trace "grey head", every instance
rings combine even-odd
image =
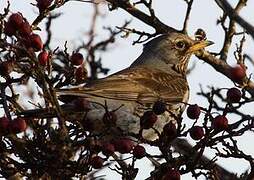
[[[166,72],[173,68],[179,73],[184,74],[186,73],[187,67],[191,54],[209,45],[214,44],[210,41],[196,41],[192,39],[188,36],[184,34],[175,32],[170,33],[161,35],[153,39],[144,45],[143,51],[141,55],[131,64],[130,68],[138,66],[145,66],[149,68],[156,68]]]

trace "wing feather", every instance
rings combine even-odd
[[[135,68],[128,68],[124,70],[110,76],[97,80],[92,83],[86,85],[85,87],[72,89],[67,89],[58,93],[61,95],[77,95],[87,97],[101,97],[111,99],[139,102],[143,104],[152,103],[159,99],[161,99],[169,103],[177,102],[181,102],[185,93],[188,88],[186,78],[179,74],[175,72],[170,72],[166,73],[156,69],[150,69],[142,67]]]

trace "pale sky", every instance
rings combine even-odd
[[[61,17],[53,22],[52,26],[53,30],[53,41],[50,48],[54,49],[58,46],[63,49],[64,42],[67,41],[70,49],[75,49],[85,38],[85,34],[89,28],[91,16],[93,9],[92,5],[88,3],[83,3],[71,1],[62,8],[54,11],[64,13]],[[223,31],[221,27],[216,25],[217,18],[222,15],[222,11],[217,7],[215,1],[205,0],[199,1],[195,0],[193,6],[188,31],[189,35],[193,35],[197,28],[201,28],[206,31],[208,39],[216,43],[207,49],[210,51],[219,51],[223,42]],[[196,61],[196,67],[188,77],[189,84],[191,89],[190,103],[196,103],[204,107],[208,104],[204,99],[196,94],[199,90],[200,83],[205,88],[212,85],[216,87],[233,87],[233,83],[225,77],[217,72],[211,67],[193,56],[190,63],[189,68]],[[128,66],[138,57],[142,50],[142,44],[132,45],[132,41],[138,38],[136,35],[132,35],[126,39],[118,38],[115,44],[111,46],[110,50],[102,56],[105,67],[111,68],[110,74]],[[160,20],[166,24],[178,29],[182,29],[183,20],[186,6],[183,0],[166,1],[164,0],[154,0],[153,5],[155,13]],[[109,27],[121,26],[125,20],[133,20],[130,27],[139,30],[152,32],[150,27],[132,17],[127,13],[120,9],[115,11],[109,12],[106,7],[100,7],[100,11],[106,16],[99,19],[97,27],[98,37],[105,37],[105,31],[101,31],[103,26],[111,26]],[[39,11],[29,3],[35,3],[35,1],[25,0],[27,1],[15,0],[11,0],[11,12],[15,12],[19,11],[31,22],[36,16]],[[248,164],[238,160],[227,159],[219,162],[230,170],[239,173],[243,172],[248,168]],[[248,133],[248,136],[244,136],[240,138],[239,143],[245,152],[254,155],[254,146],[251,142],[253,138],[253,133]],[[250,0],[247,4],[248,6],[243,9],[241,14],[249,23],[254,24],[254,12],[253,14],[254,1]],[[249,55],[254,58],[254,44],[252,39],[247,36],[247,41],[244,50]],[[229,57],[230,64],[236,64],[232,53],[235,49],[236,40],[232,44],[231,53]],[[0,11],[2,12],[7,3],[7,0],[0,0]],[[136,179],[144,179],[149,171],[140,173]],[[119,179],[114,172],[106,177],[108,179]],[[250,106],[245,109],[249,114],[254,115],[253,111]],[[249,67],[248,72],[249,74],[253,72],[253,68],[248,62]],[[45,33],[38,32],[44,40]],[[234,4],[238,1],[235,0],[229,0]],[[188,175],[182,179],[191,179]],[[43,23],[40,27],[44,29]],[[241,32],[241,27],[237,29]],[[140,164],[145,163],[140,161]]]

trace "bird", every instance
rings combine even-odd
[[[164,125],[171,121],[176,121],[175,117],[180,117],[185,108],[189,98],[189,86],[186,78],[188,62],[192,54],[214,43],[208,40],[201,40],[193,39],[185,34],[177,32],[172,32],[156,37],[148,42],[144,45],[142,54],[128,67],[104,78],[98,79],[88,83],[83,86],[79,87],[60,89],[56,90],[57,96],[76,96],[84,98],[89,101],[91,109],[86,113],[86,118],[93,122],[96,127],[93,133],[103,134],[112,138],[116,138],[125,135],[132,134],[136,134],[140,132],[140,118],[142,114],[151,108],[155,102],[161,101],[165,103],[168,111],[160,115],[152,128],[142,130],[142,137],[147,140],[154,140],[158,137],[158,133],[162,132]],[[102,119],[106,112],[114,112],[117,119],[115,125],[103,123]]]

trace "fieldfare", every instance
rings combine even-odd
[[[144,45],[143,53],[127,68],[104,78],[96,80],[81,87],[57,90],[58,96],[68,95],[84,97],[91,103],[91,109],[87,114],[86,118],[93,122],[96,126],[94,133],[100,133],[111,134],[113,138],[126,134],[133,133],[138,133],[140,129],[140,116],[153,105],[156,101],[162,101],[166,103],[168,111],[160,115],[153,128],[144,130],[142,135],[145,139],[154,140],[162,130],[165,124],[173,120],[181,115],[189,98],[189,89],[186,77],[187,66],[191,55],[209,45],[214,44],[210,41],[204,40],[196,40],[192,39],[186,35],[176,32],[172,32],[155,38]],[[105,110],[109,111],[116,110],[115,114],[117,118],[115,124],[110,127],[102,121]],[[106,108],[101,104],[106,104]]]

